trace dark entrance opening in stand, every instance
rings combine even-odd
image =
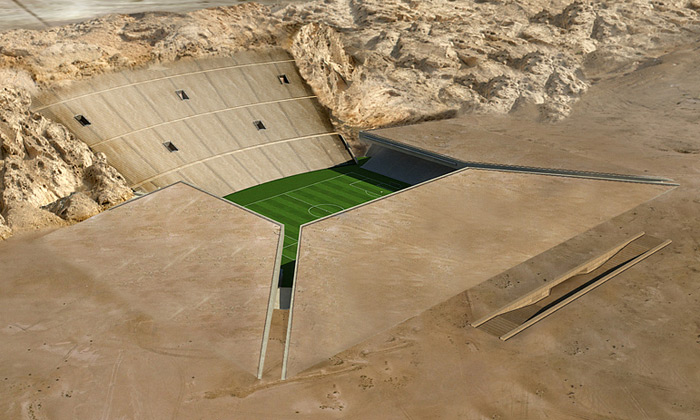
[[[77,115],[74,117],[82,126],[86,126],[91,125],[91,122],[86,118],[82,115]]]
[[[175,152],[179,150],[172,142],[166,142],[162,144],[171,152]]]
[[[258,131],[259,130],[265,130],[266,128],[262,121],[258,120],[257,120],[253,122],[255,123],[254,124]]]
[[[188,100],[189,98],[189,97],[184,90],[176,90],[176,92],[175,92],[180,99],[181,100]]]
[[[288,84],[290,83],[286,75],[284,74],[280,75],[278,75],[278,78],[281,84]]]

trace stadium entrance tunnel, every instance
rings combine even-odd
[[[282,255],[279,285],[280,291],[280,309],[288,309],[294,277],[299,234],[301,226],[307,223],[339,213],[450,172],[454,169],[412,156],[403,155],[399,152],[374,147],[370,149],[371,156],[360,158],[354,162],[322,170],[313,171],[284,178],[262,184],[224,196],[229,200],[281,223],[285,225],[285,236]]]

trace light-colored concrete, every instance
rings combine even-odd
[[[71,405],[72,418],[145,418],[150,411],[140,403],[155,404],[231,380],[255,383],[262,350],[267,341],[276,291],[283,236],[282,226],[231,203],[180,183],[124,204],[81,223],[37,238],[17,238],[0,244],[2,354],[12,355],[12,363],[0,363],[0,376],[8,378],[0,399],[12,402],[25,392],[27,379],[34,389],[54,396],[42,401],[42,411],[51,413]]]
[[[535,303],[551,295],[552,288],[568,280],[572,277],[584,274],[588,274],[598,269],[631,243],[644,236],[644,232],[640,232],[626,239],[622,242],[594,257],[589,259],[572,269],[565,272],[554,279],[547,282],[495,311],[471,323],[471,325],[477,327],[491,319],[497,316]]]
[[[375,201],[350,211],[302,226],[288,342],[287,376],[292,376],[427,309],[460,292],[476,286],[503,271],[547,250],[671,189],[664,186],[467,169]],[[348,252],[347,244],[352,244],[352,252]]]
[[[360,132],[360,139],[372,144],[378,144],[416,156],[422,156],[455,167],[486,167],[530,171],[545,171],[550,170],[575,176],[585,173],[602,175],[613,174],[626,176],[649,177],[652,181],[672,184],[672,180],[652,176],[647,172],[648,168],[627,168],[614,161],[593,159],[563,147],[555,141],[547,138],[536,138],[507,131],[499,127],[499,121],[506,123],[508,116],[484,117],[485,122],[482,127],[479,120],[465,116],[457,118],[430,122],[413,125]],[[537,124],[530,121],[523,121],[523,130]]]
[[[616,218],[532,258],[527,261],[501,273],[462,294],[471,303],[470,316],[475,318],[471,325],[500,337],[516,329],[547,306],[551,306],[591,281],[598,280],[601,284],[611,277],[605,277],[613,273],[617,275],[633,266],[632,260],[652,250],[656,251],[668,245],[668,242],[649,235],[630,234],[620,218]],[[620,250],[596,268],[602,250],[606,249],[620,238],[625,238],[621,250],[620,243],[615,243],[615,248]],[[587,266],[595,269],[571,276]],[[642,268],[653,272],[653,266],[643,266]],[[554,308],[555,311],[574,300],[568,300],[565,304]],[[652,205],[657,200],[652,200],[648,205]],[[494,318],[490,316],[494,314],[500,314]],[[523,302],[526,298],[531,302]],[[507,300],[507,305],[501,305]]]
[[[40,94],[34,100],[33,109],[63,123],[94,150],[105,153],[110,163],[122,173],[133,188],[149,192],[182,179],[217,195],[225,195],[263,182],[304,172],[334,166],[351,159],[310,89],[299,75],[290,56],[280,48],[255,52],[247,51],[231,57],[153,65],[148,68],[101,76]],[[227,161],[232,154],[253,176],[240,176],[236,170],[213,160]],[[75,115],[84,115],[90,122],[90,126],[81,126],[75,119]],[[172,153],[162,145],[168,141],[179,149]],[[277,77],[283,73],[291,83],[282,85]],[[190,98],[182,101],[176,93],[180,89]],[[266,129],[257,130],[254,121],[262,121]]]
[[[671,240],[662,241],[654,238],[657,245],[650,249],[646,247],[635,244],[625,248],[621,253],[591,273],[578,276],[569,284],[559,285],[551,295],[531,308],[529,312],[535,312],[535,315],[525,321],[513,330],[499,337],[504,341],[509,339],[579,298],[595,289],[611,279],[636,265],[671,244]],[[593,283],[587,284],[588,280]]]

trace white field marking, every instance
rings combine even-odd
[[[307,188],[327,181],[338,178],[346,175],[342,174],[331,178],[330,178],[316,182],[316,183],[311,184],[288,191],[272,196],[253,202],[246,205],[247,206],[249,206],[258,203],[287,194],[293,192]]]
[[[312,209],[317,208],[329,215],[334,213],[319,207],[323,205],[337,206],[341,211],[345,209],[340,205],[328,203],[312,204],[300,198],[291,195],[289,194],[298,191],[335,179],[346,176],[352,178],[351,174],[371,181],[372,179],[356,172],[350,172],[346,174],[341,174],[337,176],[323,180],[301,187],[278,194],[246,204],[244,207],[249,207],[274,198],[282,196],[286,196],[292,199],[308,205],[307,212],[314,217],[318,217],[311,212]],[[352,187],[365,191],[370,196],[374,195],[378,197],[382,196],[353,184],[368,181],[357,180],[346,184]],[[285,237],[295,241],[283,247],[283,255],[287,248],[296,247],[298,244],[298,239],[288,235],[285,232]],[[381,181],[377,181],[378,184],[391,188],[401,189],[401,186],[396,185],[396,186]],[[386,194],[393,192],[389,190]]]
[[[296,256],[294,252],[293,251],[289,251],[291,252],[291,256],[285,255],[285,251],[283,251],[283,255],[285,259],[286,258],[291,261],[295,261],[296,260]]]
[[[285,235],[286,238],[288,238],[293,241],[294,245],[295,244],[298,242],[298,238],[295,238],[291,236]],[[293,245],[291,244],[285,246],[282,248],[286,248]]]
[[[326,203],[312,204],[306,201],[288,194],[284,194],[289,197],[300,202],[307,204],[309,207],[306,211],[312,216],[318,218],[324,216],[320,216],[313,214],[312,209],[318,209],[324,212],[328,215],[336,213],[345,209],[342,206],[330,203]],[[327,206],[338,207],[340,210],[332,212],[321,207],[322,206]]]
[[[168,79],[196,74],[208,73],[217,71],[261,65],[270,65],[293,62],[296,60],[279,60],[276,61],[242,64],[220,67],[212,69],[201,70],[150,79],[139,82],[134,82],[124,85],[117,86],[65,99],[59,101],[54,103],[36,108],[33,111],[37,112],[52,106],[64,103],[85,97],[119,89],[148,83]]]
[[[354,172],[350,172],[358,177],[366,179],[364,180],[358,180],[353,182],[349,184],[350,186],[363,191],[370,197],[381,197],[401,188],[400,186],[396,186],[386,182],[374,180],[361,174]],[[373,185],[380,188],[383,187],[388,189],[389,191],[380,190],[380,194],[366,189],[366,187],[355,185],[362,182],[368,184]]]
[[[323,217],[325,216],[320,216],[313,214],[312,210],[317,209],[327,213],[327,215],[334,214],[341,211],[345,210],[342,206],[334,204],[326,203],[322,203],[311,207],[307,210],[310,215],[314,217],[319,217],[317,218]],[[334,211],[327,210],[320,206],[327,206],[336,207],[340,210]]]
[[[292,196],[288,194],[283,194],[293,199],[303,203],[311,207],[315,206],[315,205],[308,202],[299,198]]]
[[[318,217],[311,212],[312,209],[322,205],[330,205],[339,207],[341,212],[344,208],[342,206],[328,203],[313,204],[289,194],[291,193],[305,189],[337,178],[344,177],[353,178],[351,175],[371,181],[376,181],[371,178],[356,172],[347,172],[349,173],[343,174],[288,191],[256,201],[247,204],[246,207],[250,206],[275,198],[282,196],[286,196],[309,206],[306,211],[314,217]],[[361,182],[366,182],[371,184],[371,182],[358,180],[352,182],[348,182],[347,185],[365,191],[366,194],[371,197],[380,197],[391,193],[394,191],[382,191],[383,195],[372,192],[354,184]],[[392,185],[392,184],[380,181],[375,182],[390,189],[401,189],[401,185]],[[323,211],[329,215],[336,213],[320,208]]]
[[[388,189],[395,188],[389,184],[379,181],[375,183],[373,183],[366,181],[361,180],[357,180],[353,182],[348,185],[355,187],[356,188],[362,188],[355,185],[355,184],[362,183],[369,184],[377,187],[382,188],[382,187]]]
[[[380,193],[371,192],[360,186],[355,185],[356,183],[363,182],[367,182],[359,180],[349,184],[350,186],[365,192],[368,196],[373,197],[381,197],[387,194],[384,194],[385,190],[380,190]]]

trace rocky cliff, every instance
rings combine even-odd
[[[223,8],[200,10],[185,14],[159,13],[111,15],[85,22],[40,31],[16,30],[0,33],[0,178],[0,237],[6,237],[10,231],[80,220],[132,195],[121,176],[62,126],[29,111],[30,95],[45,87],[65,84],[97,74],[182,58],[223,55],[246,49],[283,46],[293,54],[303,76],[329,110],[335,125],[352,139],[357,130],[448,117],[461,112],[510,113],[526,106],[536,108],[542,120],[556,121],[566,117],[574,104],[594,82],[653,62],[654,58],[670,49],[697,39],[700,32],[700,0],[627,0],[623,1],[499,0],[457,1],[449,0],[321,0],[268,7],[252,3]]]
[[[11,229],[18,230],[32,229],[82,220],[131,197],[132,193],[122,176],[106,162],[104,155],[93,153],[86,144],[76,138],[63,126],[30,111],[31,97],[26,89],[6,85],[0,89],[0,210],[0,237],[8,237]],[[77,194],[81,199],[70,199]]]

